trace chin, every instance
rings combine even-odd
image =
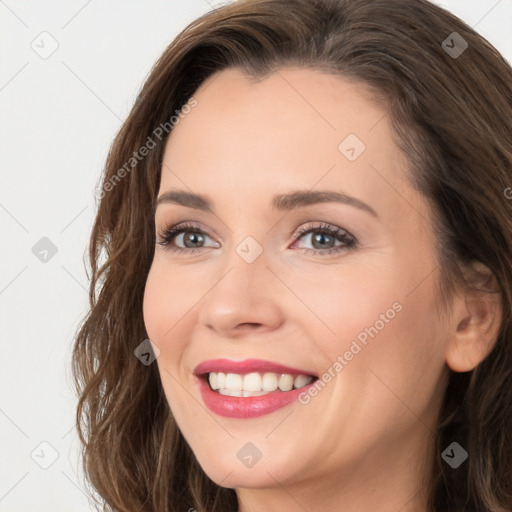
[[[291,478],[289,463],[281,464],[277,461],[269,461],[267,457],[263,457],[250,467],[245,466],[237,457],[236,452],[225,451],[222,457],[212,455],[208,460],[198,459],[199,464],[208,477],[218,485],[227,488],[264,488],[275,487],[277,481],[281,483],[285,482]]]
[[[245,468],[221,467],[217,466],[210,472],[203,468],[208,477],[218,485],[227,488],[245,488],[249,489],[268,488],[276,485],[276,481],[266,472],[264,468]],[[275,478],[280,481],[279,477]]]

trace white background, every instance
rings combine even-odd
[[[1,157],[0,224],[2,233],[0,275],[1,370],[0,377],[0,512],[52,511],[59,512],[88,511],[90,507],[84,488],[78,458],[78,439],[74,430],[75,398],[71,385],[70,361],[73,336],[88,307],[87,278],[83,261],[95,212],[94,189],[98,183],[109,146],[122,121],[128,113],[150,67],[178,32],[194,19],[214,7],[213,0],[132,0],[28,1],[0,0],[0,153]],[[445,0],[436,2],[455,13],[485,37],[512,63],[512,0]],[[50,238],[58,252],[45,263],[33,254],[32,247],[43,237]],[[46,59],[40,57],[30,45],[51,49],[53,43],[58,49]],[[46,470],[39,466],[51,464]]]

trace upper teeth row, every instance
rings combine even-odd
[[[289,374],[279,374],[270,372],[262,374],[256,372],[243,375],[232,373],[214,372],[210,372],[208,377],[210,385],[214,390],[225,390],[241,392],[242,390],[252,392],[270,392],[274,391],[278,388],[282,391],[289,391],[293,388],[300,388],[310,383],[314,377],[303,375],[299,375],[295,377]]]

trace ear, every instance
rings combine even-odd
[[[446,364],[455,372],[466,372],[472,370],[491,352],[495,345],[499,334],[502,318],[502,307],[501,298],[495,277],[487,267],[480,263],[473,263],[469,269],[467,276],[470,283],[479,289],[471,289],[460,293],[454,297],[451,318],[449,324],[450,331],[445,356]]]

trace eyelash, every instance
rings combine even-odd
[[[356,248],[358,244],[355,238],[345,230],[324,223],[320,226],[308,227],[301,227],[293,238],[295,242],[310,233],[320,233],[332,236],[337,240],[343,242],[345,246],[332,247],[325,250],[319,249],[312,249],[302,248],[297,250],[315,254],[323,255],[352,250]],[[212,238],[198,226],[193,224],[179,224],[167,228],[159,235],[160,239],[157,243],[167,250],[177,253],[188,253],[200,251],[209,247],[191,248],[183,248],[170,245],[171,241],[183,232],[192,232],[205,235]]]

